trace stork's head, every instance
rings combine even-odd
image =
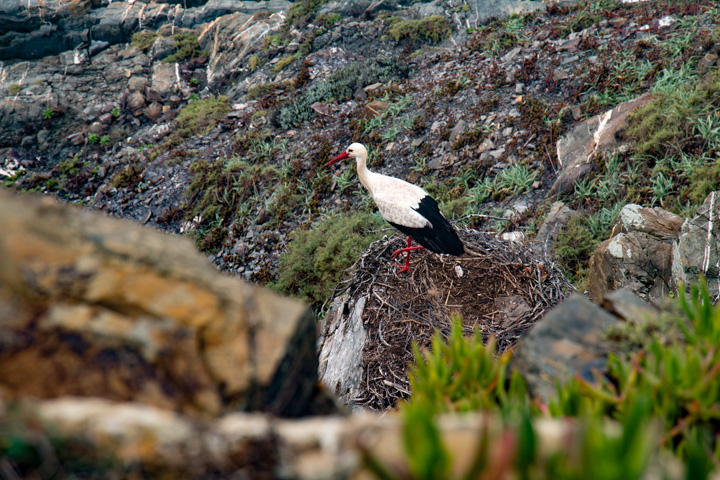
[[[329,166],[341,160],[346,159],[351,157],[356,159],[361,158],[367,158],[367,150],[362,144],[358,143],[352,143],[344,152],[328,162],[325,166]]]

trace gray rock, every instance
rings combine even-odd
[[[577,215],[577,212],[569,208],[562,202],[558,202],[553,203],[550,211],[539,229],[535,239],[537,244],[543,247],[543,251],[547,251],[551,248],[553,243],[557,240],[561,232],[572,218]]]
[[[146,104],[143,94],[138,91],[132,91],[128,96],[126,101],[128,107],[131,111],[136,112],[145,108]]]
[[[462,119],[460,119],[453,128],[450,133],[449,139],[450,143],[452,143],[469,128],[467,122]]]
[[[146,78],[141,76],[132,76],[128,81],[128,87],[130,90],[134,90],[142,92],[147,87],[150,85],[150,81]]]
[[[176,72],[176,63],[157,62],[153,64],[152,71],[152,79],[151,83],[152,89],[161,94],[171,93],[178,79]]]
[[[700,275],[704,276],[707,282],[709,292],[712,297],[717,297],[719,293],[720,261],[720,192],[712,192],[705,200],[699,209],[696,216],[685,221],[682,225],[678,239],[673,247],[672,270],[672,278],[676,287],[681,283],[687,285],[697,282]]]
[[[659,208],[645,208],[630,203],[622,209],[620,215],[621,223],[614,236],[600,245],[591,257],[589,267],[588,293],[593,300],[600,302],[608,292],[625,287],[645,300],[658,302],[673,289],[672,274],[673,257],[672,252],[672,242],[677,236],[682,220],[676,215]]]
[[[608,346],[602,336],[609,326],[618,323],[616,318],[581,295],[575,294],[544,316],[515,346],[511,366],[523,375],[532,393],[546,401],[555,394],[555,381],[565,381],[577,375],[591,382],[594,377],[594,371],[601,371],[605,368]]]
[[[557,153],[562,169],[550,190],[550,194],[568,193],[573,191],[576,183],[584,178],[593,168],[592,159],[598,153],[619,148],[616,138],[616,133],[625,126],[628,115],[638,108],[644,106],[652,100],[652,95],[646,94],[633,100],[626,102],[607,112],[589,119],[581,123],[571,132],[557,141]]]

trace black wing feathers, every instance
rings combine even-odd
[[[431,196],[425,196],[415,210],[430,222],[433,227],[417,228],[412,228],[390,222],[389,223],[424,247],[436,253],[447,254],[458,256],[464,254],[464,247],[454,228],[440,212],[437,202]]]

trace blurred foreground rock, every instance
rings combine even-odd
[[[186,239],[171,236],[125,221],[64,205],[49,198],[12,194],[0,188],[0,390],[10,396],[59,397],[64,395],[93,396],[114,400],[134,401],[187,413],[219,414],[237,409],[260,410],[288,416],[309,414],[316,391],[317,367],[315,323],[311,312],[298,302],[220,274]]]
[[[32,435],[15,437],[35,447],[43,447],[50,464],[58,441],[67,451],[61,452],[66,459],[81,455],[85,466],[94,458],[102,458],[100,474],[112,475],[122,471],[124,477],[136,478],[175,478],[326,479],[368,480],[376,477],[363,470],[363,456],[368,456],[380,465],[402,472],[407,470],[401,417],[395,414],[316,417],[302,420],[276,419],[257,413],[232,413],[213,420],[192,420],[183,415],[140,404],[115,402],[98,399],[61,398],[27,403],[19,415],[14,406],[0,405],[0,434],[9,423],[33,425]],[[492,444],[512,450],[516,447],[500,441],[508,436],[500,419],[481,412],[440,418],[437,423],[442,441],[452,456],[453,478],[458,478],[469,470],[481,450],[477,444],[487,433]],[[563,419],[535,419],[532,425],[537,442],[537,458],[544,463],[560,452],[579,454],[581,427]],[[681,478],[664,470],[665,476],[647,476],[643,478]],[[491,446],[491,453],[498,453],[498,448]],[[52,432],[55,444],[47,439]],[[58,464],[54,473],[62,471]]]

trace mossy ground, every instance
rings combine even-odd
[[[171,134],[167,137],[163,145],[165,149],[174,148],[184,141],[195,135],[206,133],[214,127],[222,119],[230,112],[229,98],[222,96],[212,96],[207,98],[190,102],[181,110],[175,120],[175,127]]]

